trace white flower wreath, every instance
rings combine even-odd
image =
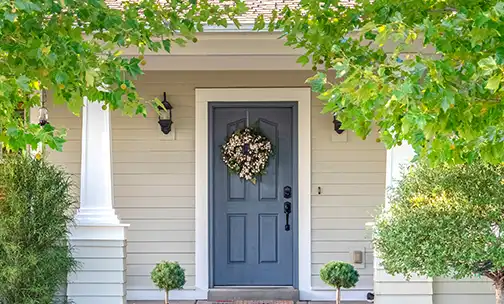
[[[269,160],[273,153],[273,146],[269,139],[256,128],[246,127],[247,128],[237,130],[229,136],[225,144],[221,146],[222,159],[230,171],[236,174],[242,179],[249,181],[255,184],[258,176],[265,175]]]

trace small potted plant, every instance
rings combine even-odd
[[[180,266],[178,262],[162,261],[155,266],[151,273],[151,278],[154,284],[160,289],[165,291],[165,304],[168,304],[168,297],[169,291],[178,289],[182,289],[186,282],[185,277],[185,270]]]
[[[341,288],[351,288],[355,287],[359,279],[359,274],[352,265],[344,262],[338,261],[332,261],[324,265],[324,266],[320,271],[320,276],[323,281],[327,284],[331,286],[336,288],[336,303],[341,304]]]

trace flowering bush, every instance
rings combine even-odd
[[[253,128],[244,128],[236,131],[228,138],[225,144],[221,147],[222,159],[230,171],[236,174],[242,179],[256,183],[257,177],[267,174],[266,169],[268,165],[269,159],[273,154],[273,147],[268,138],[257,129]]]

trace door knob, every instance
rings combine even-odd
[[[289,216],[292,211],[292,206],[290,202],[285,202],[284,205],[284,212],[286,216],[285,232],[286,231],[290,231]]]

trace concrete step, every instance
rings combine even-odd
[[[261,303],[236,303],[239,304],[295,304],[293,303],[284,303],[283,301],[290,302],[297,301],[299,300],[299,290],[289,287],[284,287],[278,288],[218,288],[210,289],[208,293],[208,301],[223,301],[227,302],[244,301],[261,301]],[[278,300],[283,302],[281,303],[277,303]]]

